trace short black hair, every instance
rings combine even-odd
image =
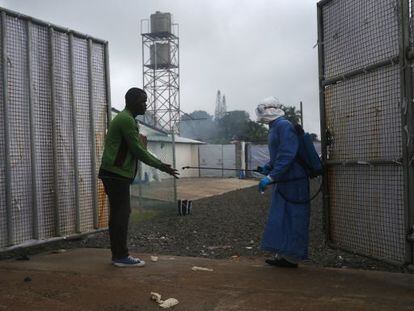
[[[128,90],[125,95],[125,102],[127,106],[132,105],[136,105],[134,104],[145,102],[147,99],[147,95],[145,91],[139,88],[133,87]]]

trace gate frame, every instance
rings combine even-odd
[[[414,191],[409,190],[414,187],[414,118],[413,109],[414,111],[413,92],[413,78],[414,70],[412,67],[414,63],[414,47],[412,42],[410,42],[410,38],[413,34],[410,25],[410,19],[414,18],[413,12],[413,8],[410,9],[410,0],[400,0],[402,28],[400,55],[402,63],[401,77],[402,83],[402,96],[405,101],[402,106],[402,129],[403,151],[404,178],[405,180],[405,205],[406,227],[409,231],[407,233],[407,247],[406,262],[414,265]]]
[[[410,11],[409,0],[396,0],[399,11],[400,26],[399,43],[399,55],[390,59],[376,63],[365,68],[354,70],[348,73],[325,80],[324,75],[325,68],[324,55],[323,11],[323,6],[335,0],[322,0],[317,3],[318,55],[319,93],[320,115],[321,141],[322,160],[325,167],[338,164],[327,160],[327,150],[328,142],[325,111],[325,87],[338,81],[346,79],[391,64],[399,64],[401,81],[400,85],[401,89],[402,147],[402,162],[404,187],[404,217],[405,229],[408,229],[406,242],[405,264],[414,265],[414,191],[410,191],[410,187],[414,187],[414,125],[413,78],[414,70],[410,68],[414,63],[414,48],[410,43]],[[327,170],[325,168],[323,178],[323,220],[325,235],[327,243],[330,247],[342,249],[331,240],[330,229],[330,215],[329,194]],[[402,264],[391,260],[382,259],[382,261],[398,265]],[[386,161],[381,161],[375,164],[393,164]],[[352,165],[358,165],[358,163],[348,163]],[[366,257],[371,257],[364,254],[360,254]]]

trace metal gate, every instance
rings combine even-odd
[[[103,148],[103,141],[110,111],[107,43],[103,41],[13,12],[1,8],[0,48],[2,60],[0,64],[0,176],[0,250],[17,245],[34,244],[48,239],[90,232],[107,226],[107,213],[106,200],[102,185],[96,179]]]
[[[412,263],[413,249],[407,238],[413,219],[413,191],[408,190],[413,187],[413,140],[408,138],[413,135],[411,70],[408,64],[407,52],[409,45],[409,0],[326,0],[318,2],[319,78],[323,159],[326,165],[324,205],[328,224],[328,240],[335,246],[361,254],[397,264]]]
[[[236,164],[236,145],[233,144],[229,145],[218,145],[213,144],[209,145],[199,145],[199,155],[200,177],[237,177]],[[216,170],[208,169],[202,169],[202,167],[217,168],[220,168]],[[231,170],[222,170],[225,169],[233,169]]]

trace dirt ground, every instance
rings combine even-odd
[[[244,256],[264,259],[268,254],[264,253],[259,249],[271,196],[271,192],[267,191],[264,195],[259,194],[256,187],[257,181],[253,180],[221,179],[217,180],[209,178],[200,180],[188,180],[181,189],[187,189],[186,193],[191,193],[198,197],[204,196],[204,198],[193,201],[193,209],[191,215],[179,217],[175,206],[169,207],[133,208],[130,227],[129,242],[130,249],[139,252],[210,258],[229,258],[233,256]],[[323,228],[323,216],[321,198],[320,194],[312,203],[311,209],[309,259],[313,264],[326,267],[333,267],[403,272],[408,270],[403,267],[392,266],[377,260],[342,251],[329,248],[326,244]],[[82,242],[82,247],[110,247],[107,233],[103,233]],[[314,180],[311,184],[311,192],[315,193],[320,185]],[[224,192],[232,187],[237,190],[213,196],[211,194]]]
[[[63,241],[39,247],[24,249],[0,255],[0,292],[0,310],[160,310],[159,306],[148,298],[151,291],[159,292],[165,298],[177,298],[180,302],[173,310],[348,310],[414,310],[414,274],[388,272],[408,272],[405,268],[388,265],[382,262],[327,247],[322,227],[322,212],[320,196],[312,204],[309,253],[310,260],[301,264],[299,269],[286,269],[267,266],[263,260],[268,254],[261,252],[259,247],[270,201],[270,190],[261,196],[256,189],[257,181],[222,180],[206,179],[198,184],[194,181],[187,180],[186,191],[195,198],[191,215],[179,216],[174,204],[169,207],[153,205],[145,208],[136,205],[132,210],[129,237],[130,252],[147,260],[147,266],[139,269],[118,269],[110,265],[109,241],[107,231],[74,241]],[[212,272],[191,271],[192,266],[212,268]],[[150,255],[159,255],[159,262],[151,262]],[[316,191],[318,184],[312,183],[312,192]],[[225,193],[229,188],[238,190]]]
[[[217,260],[192,257],[160,256],[158,262],[151,262],[149,254],[134,253],[148,262],[144,268],[116,268],[109,263],[110,251],[105,249],[82,248],[59,253],[46,253],[34,256],[28,261],[5,260],[0,262],[0,310],[72,310],[127,311],[163,310],[150,297],[150,292],[156,292],[162,295],[162,299],[175,298],[180,302],[170,310],[205,311],[218,311],[239,310],[243,311],[300,310],[414,310],[414,275],[395,273],[320,268],[307,264],[298,269],[287,269],[267,266],[261,260],[244,258],[235,260],[225,259]],[[213,271],[192,271],[193,266],[211,269]]]
[[[176,204],[162,205],[153,204],[149,207],[141,208],[137,199],[131,201],[133,205],[130,223],[128,244],[131,251],[167,255],[199,257],[217,259],[225,259],[237,256],[262,260],[269,255],[260,251],[260,243],[267,218],[267,213],[270,202],[271,192],[267,191],[263,196],[257,192],[257,180],[244,180],[227,178],[221,179],[208,178],[196,179],[179,179],[178,188],[178,196],[182,198],[194,199],[193,204],[192,214],[187,216],[177,216]],[[350,269],[357,269],[376,270],[394,272],[410,272],[406,267],[395,266],[373,259],[343,251],[330,248],[326,244],[323,228],[323,218],[321,194],[312,201],[311,210],[309,257],[309,262],[317,266]],[[102,232],[77,241],[67,241],[49,244],[41,247],[29,248],[5,254],[0,254],[0,260],[11,256],[24,258],[33,254],[54,249],[85,248],[109,248],[109,241],[107,232]],[[314,180],[311,184],[311,193],[315,193],[320,185]],[[232,189],[237,190],[227,192]]]

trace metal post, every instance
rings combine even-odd
[[[74,183],[75,191],[75,232],[80,233],[80,204],[79,181],[79,162],[78,151],[77,128],[77,116],[76,112],[75,89],[75,85],[74,62],[74,53],[73,49],[74,43],[74,38],[72,33],[69,33],[69,50],[70,72],[70,94],[72,109],[72,123],[73,147],[75,184]]]
[[[400,18],[401,22],[400,47],[401,88],[402,114],[402,133],[404,181],[405,228],[407,232],[414,223],[414,217],[413,213],[414,195],[413,191],[410,191],[410,185],[413,185],[413,167],[410,163],[409,155],[409,151],[412,147],[412,142],[410,138],[410,130],[412,130],[412,119],[408,118],[412,116],[412,101],[413,97],[412,90],[412,69],[408,62],[406,52],[410,45],[409,34],[410,26],[410,10],[408,0],[400,0]],[[414,260],[414,253],[413,244],[406,241],[408,250],[405,256],[405,262],[413,264]]]
[[[302,128],[304,126],[303,123],[303,105],[301,100],[300,102],[300,114],[301,124]]]
[[[142,176],[142,166],[140,162],[138,161],[137,165],[139,182],[138,185],[138,200],[139,206],[141,209],[143,205],[142,194],[142,182],[141,184]],[[142,67],[143,81],[143,90],[145,90],[145,83],[146,85],[145,76],[145,59],[144,50],[146,42],[145,41],[145,36],[142,36],[142,59],[143,63]],[[142,32],[143,25],[143,21],[141,21],[141,34],[143,31]],[[146,120],[146,118],[144,115],[144,120]]]
[[[96,158],[96,153],[95,130],[94,110],[93,85],[92,50],[92,39],[88,39],[88,65],[89,87],[89,112],[90,128],[91,150],[91,159],[92,165],[91,174],[93,205],[93,216],[94,228],[97,229],[98,227],[98,221],[97,186]]]
[[[172,141],[172,153],[173,161],[172,165],[175,169],[176,167],[176,154],[175,133],[175,124],[174,120],[172,120],[171,98],[171,88],[172,87],[168,88],[169,98],[168,97],[169,103],[170,124],[171,125],[169,125],[171,133]],[[176,178],[173,177],[173,188],[174,198],[173,203],[177,202],[177,185]],[[169,68],[168,73],[168,82],[170,86],[171,84],[171,71]],[[172,63],[171,54],[170,56],[168,66],[171,67],[171,61]],[[168,40],[169,47],[170,49],[171,45],[170,40],[169,42]]]
[[[318,47],[319,79],[319,91],[320,113],[321,140],[322,160],[326,169],[324,170],[323,181],[323,214],[324,220],[323,222],[326,239],[326,241],[330,241],[330,236],[329,195],[327,164],[326,126],[325,119],[325,107],[324,88],[323,84],[324,78],[324,53],[323,44],[324,40],[323,35],[323,23],[322,4],[318,2],[317,7],[317,14],[318,36]]]
[[[156,89],[157,91],[156,84],[156,78],[157,60],[157,46],[156,42],[153,41],[154,49],[154,58],[153,77],[153,108],[154,122],[154,126],[157,127],[157,120],[156,115],[157,117],[156,96]],[[162,126],[161,123],[160,126]]]
[[[33,223],[32,232],[34,239],[39,239],[38,224],[38,211],[37,180],[37,171],[36,146],[36,130],[34,116],[33,84],[33,72],[32,70],[33,66],[31,57],[32,51],[32,23],[29,19],[27,22],[27,54],[29,81],[29,107],[30,129],[30,140],[31,142],[30,147],[31,155],[32,197],[32,205]]]
[[[171,131],[172,139],[172,147],[173,165],[172,165],[175,169],[176,167],[176,154],[175,135],[174,130]],[[177,202],[177,186],[176,179],[177,178],[173,177],[174,196],[174,203]]]
[[[106,130],[110,129],[109,128],[110,123],[112,119],[112,110],[111,99],[110,80],[110,76],[109,55],[109,43],[105,41],[105,48],[104,46],[105,56],[105,86],[106,90],[107,110],[107,119]],[[106,206],[110,207],[109,206],[107,198],[106,200]],[[109,214],[109,210],[107,210],[108,215]]]
[[[225,145],[221,144],[221,152],[222,150],[221,154],[221,158],[222,170],[222,177],[224,177],[224,169],[223,171],[224,167],[224,146]]]
[[[11,184],[11,173],[10,148],[9,125],[9,103],[8,80],[7,41],[7,27],[6,14],[3,10],[1,13],[2,19],[2,52],[3,74],[3,97],[4,107],[3,122],[4,126],[5,154],[5,186],[6,208],[7,230],[7,237],[8,245],[14,245],[14,232],[12,223]]]
[[[176,89],[178,100],[178,110],[180,111],[181,104],[180,97],[180,55],[179,50],[180,52],[179,45],[179,27],[177,23],[177,42],[176,46],[177,52],[177,68],[178,66],[177,73],[177,78],[176,76],[177,82],[177,89]],[[178,134],[180,134],[180,124],[178,124]],[[180,116],[178,113],[178,115],[180,121]]]
[[[53,150],[54,186],[54,208],[55,228],[55,232],[57,236],[61,236],[60,227],[59,199],[58,188],[58,174],[59,166],[58,168],[57,139],[58,138],[57,131],[58,131],[57,124],[56,92],[55,87],[55,77],[54,46],[54,29],[51,27],[49,27],[49,43],[50,65],[50,81],[51,95],[52,129],[52,142]]]
[[[110,82],[110,76],[109,57],[109,51],[108,42],[106,42],[105,45],[105,75],[106,89],[107,109],[107,128],[108,130],[112,117],[111,99]]]
[[[198,145],[197,149],[198,165],[200,167],[201,167],[200,160],[200,145]],[[199,167],[198,175],[199,179],[201,176],[201,170]]]

